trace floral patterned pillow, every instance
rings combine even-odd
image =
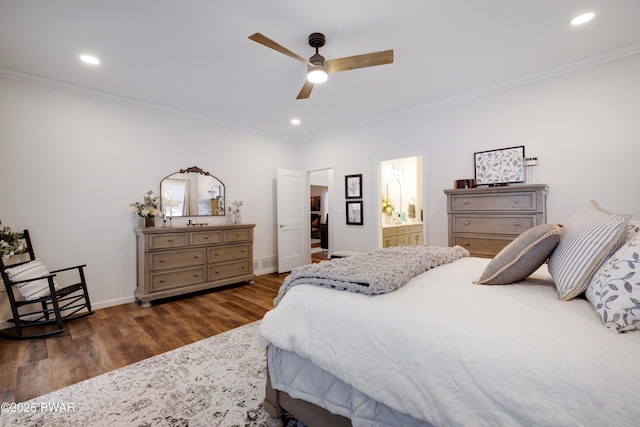
[[[600,315],[605,326],[615,332],[622,332],[640,329],[640,234],[635,234],[603,264],[593,277],[586,291],[586,297],[594,306]]]

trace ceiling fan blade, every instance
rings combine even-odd
[[[393,63],[394,54],[393,50],[386,50],[372,53],[334,59],[326,61],[327,71],[330,73],[355,69]]]
[[[312,83],[307,80],[305,80],[305,82],[296,99],[308,99],[314,86],[314,83]]]
[[[292,58],[304,63],[308,65],[312,65],[308,60],[303,58],[265,36],[260,33],[256,33],[248,37],[249,39],[286,55]]]

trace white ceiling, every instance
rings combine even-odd
[[[92,95],[168,110],[220,124],[302,141],[418,111],[615,58],[640,52],[640,0],[399,0],[327,0],[314,2],[289,0],[0,0],[0,74]],[[328,82],[316,86],[308,100],[295,100],[304,80],[307,66],[246,38],[258,31],[306,59],[314,53],[307,40],[311,32],[324,32],[328,42],[319,52],[330,59],[394,48],[394,64],[330,74]],[[571,27],[567,21],[584,10],[597,12],[594,20],[581,27]],[[102,59],[100,66],[86,66],[77,59],[81,53],[90,53]],[[303,122],[296,127],[288,122],[295,116]]]

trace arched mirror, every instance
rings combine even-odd
[[[164,178],[160,183],[161,205],[161,212],[165,217],[225,216],[225,186],[221,181],[209,173],[198,167],[194,166],[179,171]]]

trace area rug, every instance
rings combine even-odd
[[[131,426],[141,427],[170,426],[192,427],[207,426],[267,426],[267,416],[262,406],[266,381],[266,357],[264,349],[259,346],[257,338],[259,321],[159,355],[13,406],[3,405],[0,423],[1,427],[54,426],[108,426],[112,427]],[[305,427],[302,423],[289,418],[287,426]]]

